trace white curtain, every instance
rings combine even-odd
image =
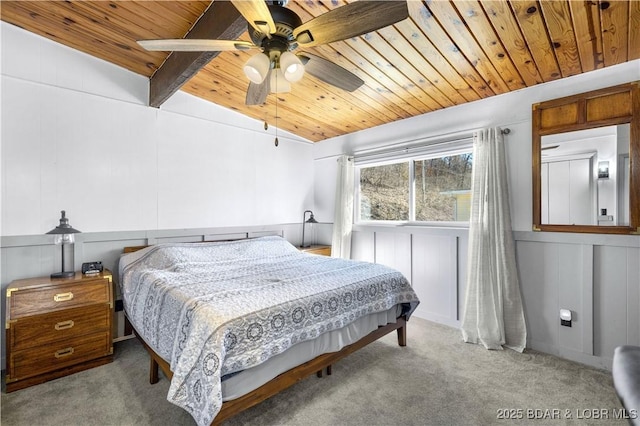
[[[354,180],[354,167],[353,160],[346,155],[343,155],[338,158],[338,168],[336,188],[335,209],[331,252],[333,257],[337,257],[349,259],[351,250],[351,236],[353,216]]]
[[[513,234],[512,236],[504,143],[501,128],[481,130],[474,134],[472,192],[466,294],[462,325],[463,341],[483,345],[488,349],[500,349],[504,346],[522,352],[526,345],[526,327],[516,267]]]

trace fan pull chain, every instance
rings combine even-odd
[[[278,94],[277,90],[278,80],[276,77],[275,82],[276,88],[276,92],[274,93],[276,97],[275,106],[275,121],[276,125],[275,130],[275,139],[274,143],[277,148],[279,144],[278,137]]]

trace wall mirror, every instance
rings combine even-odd
[[[629,234],[640,233],[640,81],[550,101],[533,105],[533,229],[537,231],[607,233]]]

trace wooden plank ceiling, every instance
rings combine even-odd
[[[364,79],[364,86],[352,93],[335,88],[307,74],[301,81],[292,84],[292,92],[268,96],[266,104],[259,106],[245,106],[245,97],[248,81],[240,68],[256,51],[221,52],[181,87],[184,91],[288,131],[311,141],[318,141],[429,112],[640,58],[640,1],[475,1],[421,1],[408,1],[410,18],[372,33],[335,43],[302,49],[335,62]],[[170,52],[147,52],[135,40],[184,37],[210,5],[208,1],[3,1],[0,10],[2,20],[150,78],[167,58]],[[287,6],[298,14],[303,22],[344,4],[342,0],[289,1]],[[246,30],[239,38],[249,40]]]

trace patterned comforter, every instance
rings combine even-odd
[[[399,272],[381,265],[305,254],[280,237],[264,237],[259,239],[220,243],[185,243],[156,245],[122,257],[120,263],[120,284],[126,313],[135,328],[156,353],[169,362],[173,375],[167,399],[188,411],[199,425],[209,425],[222,406],[221,377],[259,364],[300,342],[312,339],[327,331],[340,328],[367,314],[385,311],[398,304],[403,304],[403,314],[409,317],[420,301],[408,282]]]

